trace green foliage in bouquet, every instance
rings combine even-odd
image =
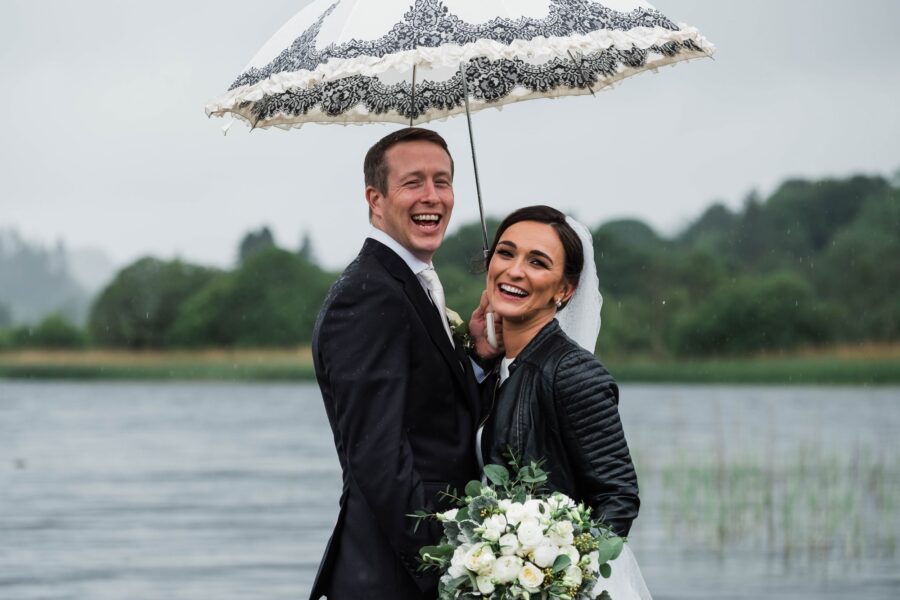
[[[609,598],[601,581],[612,574],[611,562],[621,553],[625,540],[617,536],[602,522],[591,517],[591,509],[558,492],[545,492],[547,474],[537,462],[522,466],[512,457],[510,464],[512,472],[502,465],[486,465],[484,474],[490,486],[474,480],[468,483],[462,496],[448,490],[445,494],[457,507],[434,515],[421,510],[413,516],[419,519],[435,518],[442,523],[444,534],[439,545],[422,547],[420,554],[423,569],[440,570],[439,596],[441,600],[487,599],[491,600],[536,599],[581,600]]]

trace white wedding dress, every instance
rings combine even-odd
[[[591,594],[594,598],[604,591],[608,593],[611,600],[653,600],[647,587],[633,553],[626,542],[621,555],[609,563],[613,571],[609,579],[599,578]]]

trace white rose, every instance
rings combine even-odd
[[[457,565],[451,564],[447,572],[453,579],[463,576],[467,574],[466,568],[462,565]]]
[[[542,568],[546,568],[552,566],[560,552],[560,548],[546,540],[545,540],[533,550],[533,560],[536,565]]]
[[[437,513],[437,518],[440,522],[451,520],[455,520],[459,509],[452,509],[441,513]]]
[[[526,517],[535,519],[539,520],[543,517],[545,513],[541,509],[543,503],[539,500],[535,499],[530,499],[525,502],[524,506]]]
[[[467,544],[463,544],[455,549],[454,553],[451,559],[451,565],[447,572],[454,578],[461,576],[465,574],[465,564],[471,546]]]
[[[523,548],[530,549],[537,547],[544,538],[542,528],[539,522],[534,519],[526,519],[519,523],[517,531],[517,536],[520,543]]]
[[[579,552],[575,547],[570,545],[571,546],[565,546],[560,549],[561,554],[567,555],[571,559],[571,564],[578,565],[581,557]]]
[[[540,586],[543,582],[544,578],[543,572],[537,567],[530,562],[526,562],[518,574],[518,581],[527,591],[532,592],[538,591]]]
[[[509,583],[515,580],[518,576],[523,564],[522,559],[516,556],[502,556],[494,562],[491,573],[493,580],[502,584]]]
[[[494,592],[495,587],[493,582],[491,576],[487,575],[481,575],[476,577],[476,581],[477,587],[479,592],[484,595],[488,595]]]
[[[494,515],[484,520],[481,527],[481,534],[484,539],[491,542],[495,542],[499,540],[501,536],[505,533],[506,527],[506,518],[502,515]]]
[[[556,491],[547,501],[549,507],[554,511],[566,508],[572,508],[575,506],[575,502],[567,496]]]
[[[524,507],[521,503],[512,502],[505,510],[505,515],[508,523],[513,526],[519,524],[526,515]]]
[[[574,541],[574,530],[571,522],[567,521],[560,521],[551,525],[547,532],[547,535],[551,542],[559,546],[564,546],[571,545]]]
[[[490,572],[496,559],[489,544],[482,543],[474,545],[466,558],[465,567],[469,570],[482,575]]]
[[[500,550],[502,555],[507,556],[514,555],[520,547],[517,535],[513,533],[503,534],[499,539]]]
[[[567,587],[579,587],[582,582],[582,573],[580,568],[574,565],[571,565],[564,570],[563,584]]]

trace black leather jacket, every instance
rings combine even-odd
[[[566,336],[555,318],[531,340],[512,364],[509,378],[498,387],[498,367],[484,383],[486,413],[482,438],[482,450],[485,464],[508,464],[504,454],[510,449],[525,462],[544,459],[544,469],[548,472],[550,489],[560,491],[592,507],[594,516],[601,517],[618,535],[627,535],[639,509],[637,480],[618,413],[618,385],[597,358]]]

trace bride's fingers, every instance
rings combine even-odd
[[[489,298],[488,297],[487,290],[484,290],[481,295],[478,308],[480,310],[483,312],[486,312],[490,310]]]

